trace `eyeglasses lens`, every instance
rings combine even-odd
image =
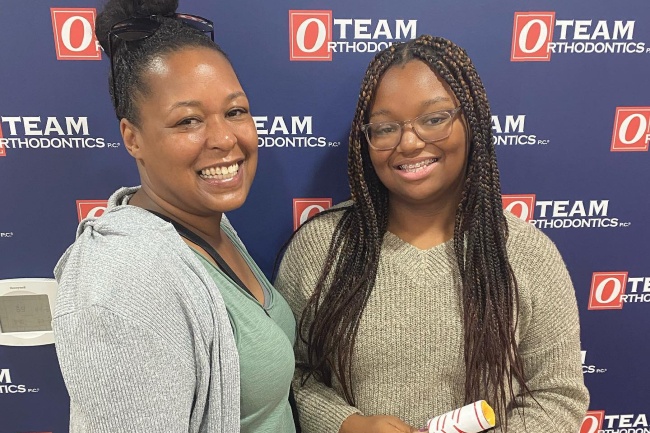
[[[374,124],[368,124],[365,129],[366,137],[373,147],[380,149],[392,149],[398,145],[403,133],[404,124],[411,124],[417,136],[422,140],[426,142],[430,142],[442,140],[448,136],[450,132],[452,113],[445,111],[426,114],[406,122],[385,122]]]
[[[200,17],[195,16],[191,15],[181,14],[177,14],[176,18],[185,24],[193,28],[202,32],[212,32],[214,28],[213,23]]]
[[[154,20],[147,18],[135,18],[116,24],[111,30],[112,36],[128,42],[136,41],[142,39],[144,39],[152,35],[159,27],[160,23]]]

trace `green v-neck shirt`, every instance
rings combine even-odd
[[[225,302],[233,332],[239,357],[241,401],[240,405],[241,433],[296,433],[291,408],[288,402],[289,389],[294,373],[295,360],[293,350],[296,328],[294,316],[287,303],[266,278],[247,251],[233,230],[227,224],[221,224],[224,230],[243,257],[258,280],[264,292],[264,306],[236,284],[221,270],[195,250],[196,255],[214,280]]]

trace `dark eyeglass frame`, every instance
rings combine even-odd
[[[401,139],[398,139],[396,144],[394,146],[387,148],[382,148],[374,146],[371,141],[369,131],[371,126],[376,125],[388,124],[393,125],[398,125],[400,129],[400,138],[404,132],[404,127],[406,124],[410,124],[414,132],[419,139],[426,143],[444,140],[451,135],[454,117],[462,109],[461,105],[454,108],[446,110],[440,110],[423,114],[415,118],[403,121],[382,122],[378,122],[363,124],[360,129],[364,132],[368,145],[378,151],[387,151],[395,149],[400,143]],[[449,132],[446,136],[438,138],[434,140],[429,140],[422,138],[413,124],[413,123],[420,119],[438,113],[447,113],[449,116],[445,123],[449,122]]]
[[[115,80],[115,66],[113,53],[114,39],[119,39],[124,42],[134,42],[141,41],[150,37],[160,28],[161,24],[157,17],[173,18],[188,26],[204,33],[209,33],[212,41],[214,42],[214,26],[213,22],[205,18],[194,15],[177,13],[168,15],[153,15],[140,17],[136,16],[121,21],[112,26],[108,33],[108,53],[111,64],[111,80],[115,107],[118,108],[118,103],[117,90]]]

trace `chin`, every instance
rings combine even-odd
[[[219,212],[224,213],[236,210],[243,206],[247,198],[247,194],[242,197],[234,197],[223,200],[219,200],[219,202],[215,202],[210,208],[214,209],[214,210]]]

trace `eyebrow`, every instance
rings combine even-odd
[[[203,104],[197,100],[187,100],[185,101],[180,101],[173,104],[168,111],[171,112],[177,108],[182,107],[199,107]],[[243,91],[237,91],[232,93],[226,97],[227,101],[231,101],[239,97],[246,96]]]
[[[244,92],[242,91],[238,91],[230,94],[227,98],[229,101],[237,98],[243,96],[245,97],[246,96]]]
[[[444,96],[439,96],[425,101],[420,105],[424,108],[437,104],[441,102],[448,102],[452,100],[448,97]],[[385,115],[390,115],[393,113],[389,110],[383,109],[372,113],[369,117],[370,120],[373,116]]]

